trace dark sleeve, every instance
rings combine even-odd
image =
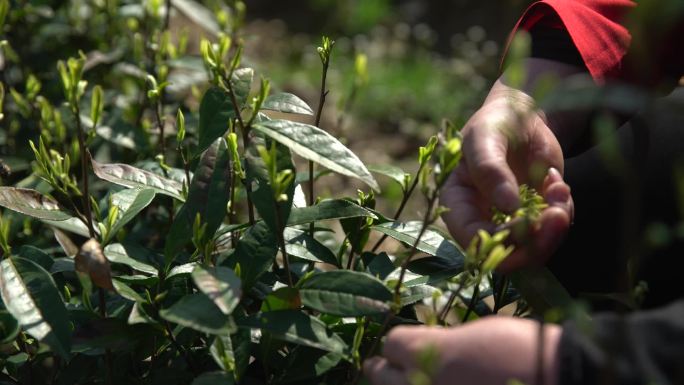
[[[630,315],[604,314],[597,315],[586,325],[570,322],[565,324],[559,348],[561,360],[559,385],[684,385],[684,298],[667,307],[651,311],[637,312]]]

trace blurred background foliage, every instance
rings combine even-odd
[[[258,63],[256,67],[273,80],[275,84],[314,103],[317,96],[320,79],[320,63],[315,49],[322,34],[333,37],[336,41],[329,77],[329,101],[322,127],[342,137],[367,163],[392,163],[410,170],[416,167],[414,156],[417,147],[437,131],[442,119],[449,119],[460,127],[481,103],[490,85],[498,75],[500,60],[509,32],[530,1],[512,0],[492,2],[477,2],[470,0],[300,0],[283,2],[263,0],[252,0],[247,3],[248,9],[247,40],[247,57]],[[367,78],[359,87],[355,64],[356,55],[365,55],[367,59]],[[384,192],[387,197],[401,196],[388,185]]]

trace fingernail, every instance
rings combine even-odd
[[[559,171],[555,168],[554,167],[550,167],[548,171],[548,175],[552,183],[553,182],[561,181],[563,180],[562,176]]]
[[[502,183],[495,188],[492,195],[495,205],[498,209],[508,213],[512,212],[518,208],[519,204],[519,199],[517,186],[510,183]]]

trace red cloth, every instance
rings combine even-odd
[[[542,0],[536,2],[530,6],[515,27],[514,32],[519,29],[530,30],[535,24],[549,20],[556,20],[560,19],[561,25],[554,25],[554,27],[566,29],[583,59],[587,68],[592,76],[597,82],[602,83],[608,78],[620,76],[623,69],[623,60],[629,49],[631,41],[631,34],[623,24],[626,13],[637,4],[631,0]],[[550,18],[545,16],[555,16]]]

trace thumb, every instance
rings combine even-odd
[[[469,135],[464,138],[464,151],[465,159],[472,182],[482,195],[498,209],[508,213],[512,212],[519,207],[518,184],[516,178],[507,161],[508,139],[504,133],[497,129],[488,129],[483,127],[471,131]]]

